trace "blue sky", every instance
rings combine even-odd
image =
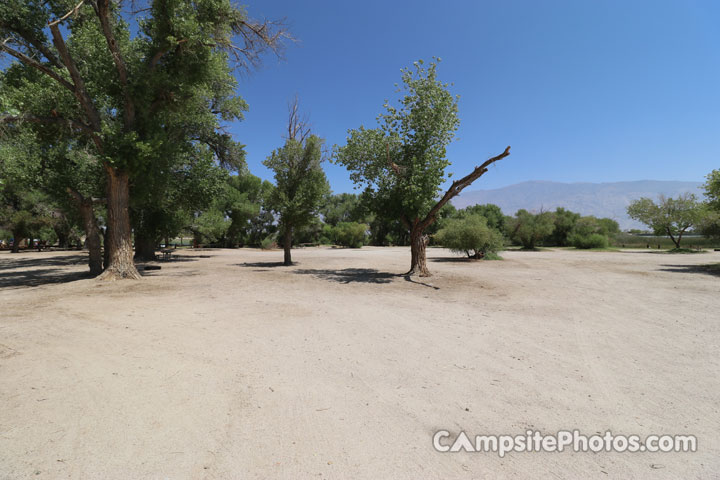
[[[252,17],[285,18],[298,42],[289,46],[283,61],[268,57],[260,70],[240,79],[239,92],[251,105],[245,121],[231,126],[232,133],[247,146],[249,170],[266,179],[272,178],[261,162],[275,148],[281,145],[288,103],[297,92],[301,108],[309,114],[314,131],[331,145],[344,142],[347,130],[362,125],[372,127],[385,99],[395,99],[395,84],[400,78],[400,69],[421,58],[442,57],[438,77],[453,84],[452,92],[461,96],[459,105],[461,124],[456,141],[448,148],[451,172],[466,174],[478,163],[512,145],[512,154],[469,188],[495,188],[527,180],[604,182],[647,179],[702,181],[709,171],[720,166],[720,28],[720,1],[615,1],[611,0],[523,1],[287,1],[266,0],[247,7]],[[330,164],[326,170],[334,192],[353,191],[346,170]]]

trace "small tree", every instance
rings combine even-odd
[[[480,259],[491,253],[495,253],[503,247],[503,235],[498,231],[489,227],[486,218],[480,215],[475,214],[471,214],[463,217],[448,220],[445,227],[440,230],[435,236],[435,240],[441,245],[452,250],[452,251],[465,254],[470,258]]]
[[[539,242],[544,238],[552,234],[555,227],[554,222],[554,215],[550,212],[542,212],[534,215],[526,210],[522,209],[517,212],[515,216],[508,219],[507,224],[508,235],[513,242],[521,245],[526,249],[534,249]]]
[[[288,138],[284,146],[271,154],[263,163],[267,167],[274,172],[276,187],[271,194],[269,200],[270,207],[278,216],[283,241],[284,253],[284,265],[292,265],[291,252],[293,230],[308,224],[316,215],[324,196],[329,195],[329,186],[324,172],[322,168],[322,140],[313,134],[302,140],[295,138]]]
[[[430,276],[426,260],[426,248],[430,238],[424,231],[435,222],[441,208],[486,172],[490,165],[509,155],[509,147],[501,154],[486,161],[464,177],[454,182],[442,196],[440,187],[447,178],[444,171],[451,163],[446,157],[446,147],[452,140],[459,123],[457,115],[457,99],[447,89],[448,85],[437,80],[435,61],[426,69],[422,61],[414,62],[414,69],[402,69],[402,79],[406,93],[397,108],[385,103],[386,113],[378,116],[379,127],[375,129],[360,128],[350,131],[346,146],[335,148],[335,161],[351,171],[350,177],[356,184],[365,185],[364,196],[378,217],[398,219],[410,234],[411,263],[408,275]]]
[[[643,223],[650,227],[656,235],[668,235],[673,242],[676,248],[680,248],[683,235],[688,230],[701,224],[705,215],[705,210],[703,204],[697,201],[695,195],[686,193],[675,198],[669,198],[661,195],[657,204],[648,198],[644,197],[634,201],[628,206],[627,211],[630,217]]]
[[[544,241],[544,245],[562,246],[566,246],[571,243],[570,238],[569,238],[577,221],[580,219],[581,215],[565,209],[559,206],[554,213],[554,227],[553,231]]]

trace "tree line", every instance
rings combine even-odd
[[[274,174],[274,183],[261,180],[247,171],[244,146],[227,132],[228,122],[241,121],[248,105],[237,93],[236,71],[256,68],[265,53],[282,54],[284,44],[293,39],[281,23],[254,20],[229,0],[153,0],[140,12],[132,11],[132,2],[105,0],[7,0],[0,5],[0,54],[11,61],[0,73],[0,224],[19,247],[19,237],[56,238],[62,245],[85,237],[90,271],[105,279],[140,278],[133,259],[153,259],[157,245],[181,234],[191,235],[195,244],[284,246],[284,264],[292,264],[292,244],[327,242],[350,246],[395,244],[411,246],[410,274],[429,275],[425,251],[430,242],[441,242],[478,259],[495,249],[503,237],[528,249],[540,245],[571,245],[581,248],[605,247],[618,227],[612,220],[586,217],[562,209],[535,214],[522,210],[509,218],[487,205],[456,212],[450,201],[511,153],[509,146],[497,155],[477,161],[479,165],[444,189],[452,175],[446,149],[459,125],[458,99],[438,77],[439,57],[426,64],[421,60],[401,71],[400,96],[394,104],[386,101],[374,127],[350,129],[345,143],[328,148],[300,113],[297,98],[290,105],[284,142],[263,162]],[[346,167],[360,195],[332,195],[322,166],[327,161]],[[700,220],[668,228],[660,226],[658,210],[645,201],[630,214],[679,236]],[[710,216],[703,214],[704,229],[712,230]],[[482,240],[466,248],[460,244],[470,238]]]

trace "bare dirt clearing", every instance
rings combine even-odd
[[[0,254],[0,478],[291,478],[653,478],[718,478],[720,474],[720,278],[697,266],[720,262],[720,253],[673,255],[642,252],[585,252],[566,250],[503,253],[505,261],[465,262],[440,249],[427,250],[433,278],[409,280],[398,274],[408,269],[408,248],[368,248],[349,250],[320,248],[294,250],[295,267],[281,267],[282,253],[251,250],[184,251],[138,282],[101,283],[84,277],[85,256],[77,252]],[[576,428],[588,435],[609,430],[617,434],[696,434],[697,453],[514,453],[503,458],[491,453],[437,453],[432,446],[432,434],[440,429],[471,434],[523,434],[527,428],[549,433]]]

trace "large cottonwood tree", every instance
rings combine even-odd
[[[463,178],[454,181],[446,192],[441,195],[441,185],[449,176],[444,172],[451,162],[446,158],[446,147],[452,140],[459,123],[457,115],[457,98],[448,91],[448,84],[439,81],[436,74],[437,62],[432,62],[427,68],[418,60],[411,69],[402,69],[402,82],[406,92],[398,107],[385,103],[386,113],[378,116],[379,128],[371,129],[360,128],[349,132],[346,145],[335,149],[335,162],[348,168],[352,180],[357,184],[366,186],[363,195],[377,213],[383,217],[399,219],[409,232],[411,245],[411,265],[408,275],[430,276],[426,260],[426,247],[430,239],[424,231],[434,223],[440,210],[454,197],[485,173],[490,165],[509,155],[510,146],[502,153],[484,162]]]
[[[0,53],[19,61],[8,68],[21,70],[27,81],[12,92],[0,92],[2,123],[31,122],[61,125],[80,142],[85,142],[103,167],[107,188],[108,263],[102,278],[140,278],[133,262],[130,198],[133,178],[163,173],[156,165],[166,159],[181,158],[201,142],[210,148],[220,163],[236,163],[242,160],[242,147],[221,129],[222,122],[240,118],[247,105],[235,92],[234,67],[250,68],[256,65],[265,49],[278,50],[287,36],[282,28],[273,23],[253,21],[229,0],[151,0],[140,13],[129,11],[134,3],[115,0],[5,0],[0,5]]]

